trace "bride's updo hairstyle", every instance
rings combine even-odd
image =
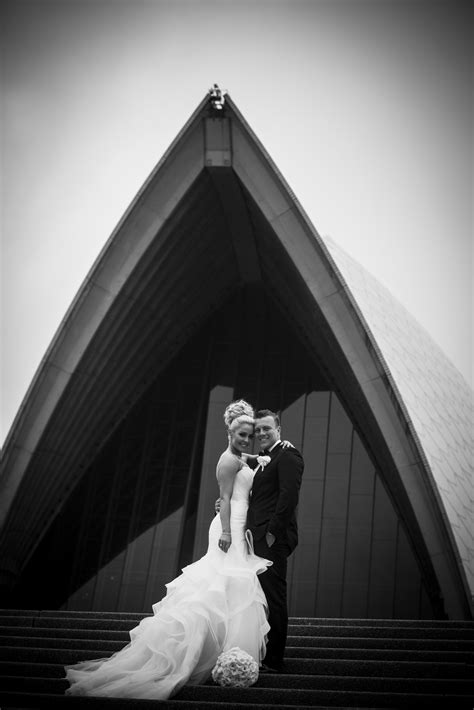
[[[224,413],[224,422],[229,432],[234,429],[239,425],[244,423],[252,425],[254,424],[254,409],[249,403],[242,399],[233,402],[228,405]]]

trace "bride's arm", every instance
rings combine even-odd
[[[255,454],[243,453],[242,455],[242,459],[247,463],[256,461],[260,454]],[[290,448],[295,448],[293,444],[290,441],[286,440],[282,440],[281,443],[283,449]]]
[[[223,456],[220,461],[217,468],[217,478],[219,486],[220,500],[220,508],[219,512],[222,528],[222,532],[219,541],[219,548],[226,553],[230,547],[232,542],[231,535],[230,519],[231,509],[231,500],[235,476],[238,470],[239,466],[238,462],[232,457]]]

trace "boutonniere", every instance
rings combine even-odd
[[[267,464],[271,461],[271,457],[266,455],[267,456],[257,456],[257,462],[260,466],[263,470]]]

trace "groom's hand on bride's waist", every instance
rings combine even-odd
[[[275,534],[274,536],[271,532],[267,532],[265,536],[265,537],[268,547],[272,547],[276,539]]]
[[[216,514],[220,512],[221,500],[221,498],[217,498],[215,502],[215,512]]]

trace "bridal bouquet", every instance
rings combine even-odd
[[[234,687],[247,687],[252,685],[258,680],[258,664],[249,654],[238,647],[234,647],[218,655],[216,663],[212,671],[212,679],[221,686]]]

